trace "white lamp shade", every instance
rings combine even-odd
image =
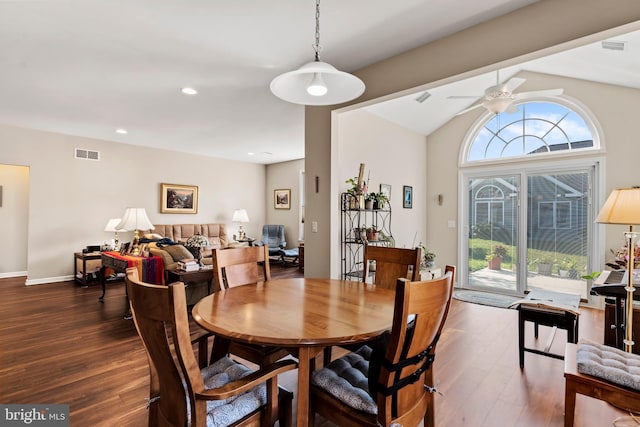
[[[147,216],[145,208],[126,208],[122,220],[116,227],[119,229],[125,229],[130,231],[139,230],[151,230],[155,229],[151,222]]]
[[[615,189],[609,196],[607,200],[601,209],[595,221],[598,223],[630,225],[635,225],[640,224],[640,187]]]
[[[284,73],[273,79],[270,85],[270,89],[274,95],[288,102],[306,105],[330,105],[342,103],[359,97],[365,91],[365,84],[356,76],[339,70],[327,63],[320,61],[314,61],[305,64],[296,70]],[[319,81],[323,82],[327,90],[325,94],[317,96],[309,93],[308,88]]]
[[[116,226],[120,224],[121,220],[121,218],[111,218],[106,225],[104,231],[107,232],[122,232],[127,231],[126,229],[122,228],[117,228]]]
[[[232,220],[234,222],[243,223],[247,223],[249,222],[249,218],[246,210],[244,209],[237,209],[239,210],[234,210]]]

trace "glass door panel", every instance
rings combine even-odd
[[[526,285],[529,290],[539,288],[562,292],[579,294],[587,299],[585,281],[580,277],[587,271],[587,258],[589,246],[590,212],[589,204],[591,175],[590,171],[576,171],[563,173],[530,174],[527,179],[527,260],[528,272]]]
[[[493,291],[508,293],[518,293],[518,254],[519,206],[520,180],[519,175],[503,176],[479,177],[468,178],[467,184],[468,194],[468,228],[469,232],[468,247],[468,285],[473,288],[482,288]]]

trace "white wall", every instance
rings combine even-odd
[[[413,247],[420,242],[427,242],[426,223],[427,204],[429,197],[427,190],[426,167],[427,156],[426,138],[363,110],[355,110],[338,115],[338,142],[335,147],[338,160],[335,171],[340,178],[340,188],[336,196],[351,187],[343,181],[358,175],[360,162],[365,164],[365,178],[369,180],[368,191],[379,192],[381,182],[392,186],[391,199],[391,230],[397,247]],[[333,233],[337,236],[334,240],[337,244],[332,247],[332,277],[338,277],[340,272],[339,247],[339,220],[334,225]],[[403,185],[413,186],[413,205],[411,209],[403,208]]]
[[[29,167],[6,165],[0,164],[0,186],[2,186],[2,203],[0,207],[0,233],[3,243],[0,253],[0,278],[17,276],[26,274],[27,266],[27,252],[28,218],[29,207],[28,203]]]
[[[299,239],[300,197],[300,174],[304,169],[304,159],[267,165],[266,169],[267,173],[265,204],[266,208],[266,220],[263,224],[283,224],[285,227],[285,238],[287,242],[287,248],[297,247]],[[274,209],[274,189],[291,189],[291,209]],[[258,238],[262,235],[260,233],[255,236]]]
[[[0,164],[26,165],[30,168],[29,193],[27,284],[69,280],[73,271],[73,254],[90,244],[100,244],[114,236],[102,231],[109,218],[120,217],[126,207],[145,207],[152,223],[161,224],[182,223],[225,223],[232,230],[231,217],[233,210],[241,205],[251,213],[252,222],[246,228],[249,235],[257,235],[266,217],[264,199],[266,175],[264,165],[232,161],[91,139],[0,125]],[[160,187],[161,183],[195,185],[199,186],[199,208],[197,214],[160,214]],[[76,160],[73,156],[75,147],[101,151],[101,161]],[[131,238],[132,233],[120,235],[121,242]],[[10,242],[6,247],[11,247],[17,242]]]

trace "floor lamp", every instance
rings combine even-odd
[[[631,352],[634,344],[632,332],[633,318],[633,296],[635,291],[634,284],[635,242],[637,234],[634,230],[634,225],[640,224],[640,187],[633,187],[614,190],[609,196],[599,213],[596,219],[596,223],[628,225],[629,231],[625,233],[628,251],[626,292],[625,309],[626,313],[625,324],[625,336],[624,343],[626,352]]]

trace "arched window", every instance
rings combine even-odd
[[[495,185],[484,185],[476,193],[474,202],[475,208],[475,220],[476,224],[485,224],[504,225],[504,193],[501,188]]]
[[[599,148],[598,141],[594,140],[594,134],[582,115],[567,106],[558,103],[545,101],[523,103],[516,105],[518,112],[510,113],[502,113],[490,116],[479,124],[471,135],[465,162],[471,162],[530,156],[541,156],[568,151],[589,150]]]

